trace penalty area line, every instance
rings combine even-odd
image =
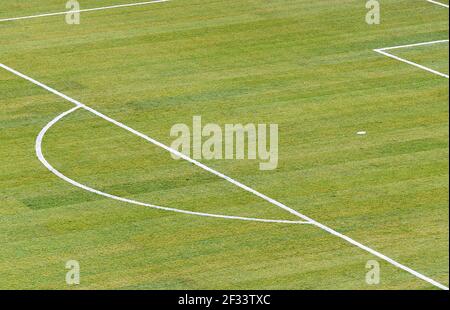
[[[270,223],[297,224],[311,224],[311,223],[303,221],[280,220],[272,219],[252,218],[208,213],[191,211],[166,207],[145,203],[138,201],[109,194],[95,189],[73,180],[63,174],[52,166],[46,159],[42,151],[42,143],[44,137],[50,128],[62,119],[72,113],[84,107],[76,104],[76,106],[56,117],[45,126],[38,135],[36,139],[35,148],[36,154],[41,163],[51,172],[61,179],[72,185],[95,194],[119,201],[136,205],[153,208],[155,209],[180,213],[199,216],[216,218],[236,220]]]
[[[160,147],[209,172],[237,186],[244,190],[253,194],[270,203],[283,209],[307,222],[373,255],[385,261],[398,268],[403,270],[420,279],[427,282],[432,285],[444,290],[449,290],[448,287],[406,266],[383,254],[321,223],[285,205],[280,202],[261,193],[248,186],[209,167],[189,157],[184,154],[165,145],[160,142],[121,123],[87,106],[76,100],[71,98],[52,88],[1,63],[0,67],[19,77],[20,77],[54,94],[75,104],[77,108],[82,108],[142,138],[155,145]]]
[[[139,2],[135,3],[123,4],[109,6],[101,7],[86,9],[66,11],[61,12],[47,13],[40,14],[27,16],[8,18],[0,19],[0,22],[4,22],[21,20],[37,18],[71,14],[75,13],[88,12],[104,10],[120,8],[139,6],[154,4],[159,3],[168,2],[172,0],[152,0],[154,1]]]

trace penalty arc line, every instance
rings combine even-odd
[[[86,9],[66,11],[62,12],[47,13],[35,15],[18,17],[10,18],[0,19],[0,22],[16,21],[19,20],[29,19],[54,16],[70,14],[85,12],[89,12],[96,11],[111,9],[129,7],[140,6],[154,4],[159,3],[168,2],[171,0],[153,0],[155,1],[150,1],[134,3],[116,5]]]
[[[22,78],[76,105],[76,108],[82,108],[98,116],[103,119],[116,125],[142,138],[155,145],[160,147],[181,158],[239,187],[244,190],[253,194],[268,202],[285,210],[335,236],[340,238],[357,247],[391,264],[396,267],[405,271],[443,290],[449,290],[448,287],[404,265],[381,253],[345,235],[340,233],[329,227],[285,205],[280,202],[261,193],[243,184],[238,181],[219,172],[189,157],[184,154],[165,145],[160,142],[121,123],[87,106],[48,86],[5,65],[0,63],[0,67],[8,71],[13,74]]]
[[[216,214],[197,212],[166,207],[159,206],[121,197],[103,192],[84,185],[66,176],[52,166],[46,159],[42,152],[42,142],[45,135],[51,127],[65,117],[83,107],[78,105],[77,104],[75,107],[59,115],[46,125],[37,136],[35,146],[36,154],[41,163],[51,172],[61,179],[71,184],[72,185],[87,191],[112,199],[128,203],[152,208],[167,211],[199,216],[208,217],[227,219],[259,222],[272,223],[297,224],[312,224],[304,221],[281,220],[269,219],[253,218]]]

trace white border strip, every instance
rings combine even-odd
[[[150,1],[134,3],[126,4],[114,5],[110,6],[93,8],[87,9],[67,11],[61,12],[47,13],[35,15],[19,17],[0,19],[0,22],[16,21],[19,20],[30,19],[44,17],[63,15],[76,13],[96,11],[111,9],[129,7],[140,6],[153,4],[167,2],[171,1],[169,0],[153,0],[155,1]]]
[[[426,1],[443,7],[448,8],[449,8],[449,5],[436,1],[432,0],[428,0]]]
[[[449,290],[448,287],[410,268],[369,247],[362,244],[347,236],[340,233],[325,225],[320,223],[293,209],[243,184],[238,181],[219,172],[165,145],[160,142],[121,123],[85,105],[80,102],[65,95],[48,86],[33,79],[5,65],[0,63],[0,67],[62,98],[76,105],[76,107],[64,113],[57,118],[61,119],[65,115],[74,111],[80,107],[98,116],[103,119],[116,125],[142,138],[155,145],[160,147],[209,172],[239,187],[244,190],[253,194],[268,202],[289,212],[331,234],[346,241],[351,244],[391,264],[396,267],[405,271],[443,290]]]
[[[436,44],[443,43],[447,43],[449,42],[448,38],[447,40],[441,40],[426,42],[411,44],[395,46],[391,47],[387,47],[373,50],[374,51],[385,56],[389,57],[416,67],[434,74],[445,78],[449,79],[449,75],[440,72],[430,68],[411,61],[392,54],[385,51],[391,50],[405,48],[421,46]]]

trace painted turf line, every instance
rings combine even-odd
[[[426,42],[411,44],[395,46],[376,49],[374,49],[374,51],[380,54],[413,66],[429,72],[442,77],[449,79],[449,75],[447,74],[442,73],[438,71],[425,66],[406,59],[400,57],[387,52],[386,51],[390,50],[413,47],[430,45],[435,44],[443,43],[447,43],[449,42],[448,38],[447,40],[441,40]]]
[[[152,1],[140,2],[136,3],[124,4],[116,5],[101,7],[86,9],[67,11],[61,12],[47,13],[35,15],[19,17],[0,19],[0,22],[14,21],[28,19],[38,18],[42,17],[46,17],[62,15],[85,12],[89,12],[96,11],[111,9],[129,7],[140,6],[154,4],[159,3],[168,2],[171,0],[156,0]]]
[[[405,63],[411,65],[429,72],[442,77],[449,79],[449,75],[440,72],[419,64],[400,57],[387,52],[385,51],[395,49],[412,47],[419,46],[428,45],[446,42],[449,42],[449,40],[439,40],[437,41],[426,42],[420,43],[412,44],[389,47],[377,49],[374,49],[374,51],[380,54],[388,57]],[[427,0],[427,2],[441,6],[449,9],[449,5],[437,1],[431,0]]]
[[[428,0],[426,1],[443,7],[449,8],[449,5],[436,1],[432,0]]]
[[[320,223],[277,201],[211,168],[145,135],[83,104],[78,101],[67,96],[11,68],[1,63],[0,67],[36,85],[41,87],[58,96],[65,99],[70,98],[70,102],[74,103],[76,107],[62,114],[55,119],[53,124],[57,122],[58,120],[80,108],[84,109],[146,140],[168,151],[205,170],[210,172],[219,177],[226,180],[231,183],[287,211],[333,235],[340,238],[357,247],[389,263],[398,268],[408,272],[416,277],[425,281],[443,290],[448,290],[449,288],[442,284],[404,265],[373,249],[358,242],[347,236],[340,233],[325,225]],[[47,129],[51,127],[52,122],[49,124]],[[41,131],[42,136],[46,133]]]

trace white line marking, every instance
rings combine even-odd
[[[449,290],[449,288],[442,284],[394,260],[381,253],[358,242],[349,237],[338,232],[327,226],[316,221],[281,203],[217,171],[153,139],[93,109],[31,78],[5,65],[0,63],[0,67],[26,80],[49,91],[50,92],[75,104],[77,108],[82,108],[146,140],[166,150],[207,171],[212,173],[217,176],[275,205],[322,229],[327,232],[340,238],[357,247],[382,259],[396,267],[408,272],[416,277],[425,281],[443,290]],[[66,112],[66,116],[70,111],[73,112],[75,108]]]
[[[432,0],[428,0],[426,1],[443,7],[449,8],[449,5],[436,1]]]
[[[385,51],[389,50],[405,48],[421,46],[436,44],[441,43],[447,43],[449,42],[448,38],[447,40],[441,40],[426,42],[411,44],[388,47],[376,49],[372,50],[374,51],[385,56],[389,57],[408,64],[429,72],[442,77],[449,79],[449,75],[440,72],[419,64],[411,61],[392,54]]]
[[[60,12],[49,13],[27,16],[10,18],[0,19],[0,22],[15,21],[20,20],[29,19],[52,16],[65,15],[69,13],[74,13],[89,12],[103,10],[119,8],[139,6],[154,4],[159,3],[168,2],[171,0],[156,0],[152,1],[140,2],[136,3],[124,4],[116,5],[101,7],[86,9],[77,10]]]
[[[449,39],[444,39],[446,40],[440,40],[425,42],[411,44],[403,45],[388,47],[378,49],[376,50],[383,51],[395,49],[406,48],[412,47],[429,45],[443,43],[448,43],[449,41]]]
[[[303,221],[278,220],[268,219],[252,218],[214,214],[200,212],[196,212],[172,208],[165,207],[144,203],[138,201],[117,196],[106,193],[92,188],[77,182],[58,171],[48,162],[42,152],[42,142],[45,135],[50,128],[63,118],[81,108],[83,106],[76,105],[75,107],[59,115],[46,125],[41,131],[37,137],[35,147],[37,157],[46,168],[58,177],[67,182],[75,186],[87,191],[109,198],[123,202],[168,211],[200,216],[219,218],[237,220],[251,221],[271,223],[300,224],[311,224],[311,223]]]

